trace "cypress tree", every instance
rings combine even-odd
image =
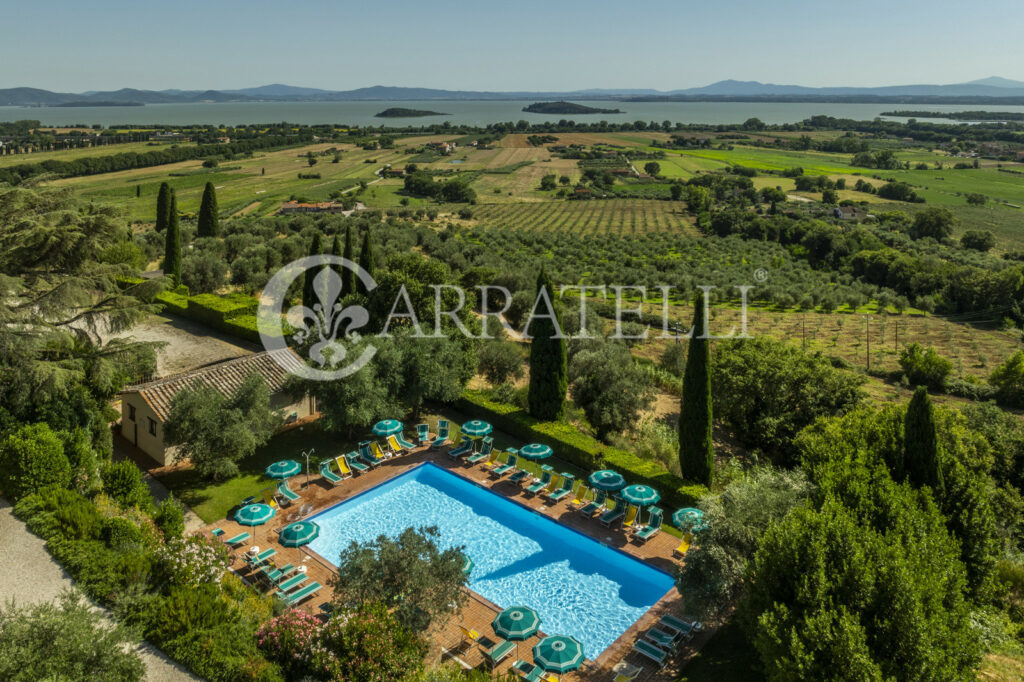
[[[538,319],[530,323],[528,331],[532,338],[530,346],[530,376],[528,394],[529,413],[538,420],[551,421],[559,419],[564,415],[564,408],[567,386],[567,352],[565,339],[556,337],[556,332],[562,330],[562,322],[558,311],[554,304],[554,287],[543,269],[537,279],[538,297],[542,290],[546,291],[551,302],[557,323],[557,330],[553,321],[547,318]]]
[[[346,268],[342,273],[343,285],[343,294],[348,295],[356,293],[357,281],[357,275],[354,270]],[[351,263],[355,263],[354,245],[351,230],[351,226],[346,226],[345,243],[343,257]]]
[[[711,391],[710,358],[710,340],[706,337],[703,296],[698,295],[695,300],[695,310],[684,376],[679,423],[680,465],[683,479],[710,486],[713,476],[714,454],[712,435],[713,409]]]
[[[176,200],[176,195],[170,189],[167,213],[167,220],[165,238],[164,275],[170,277],[175,287],[181,283],[181,254],[180,231]]]
[[[203,237],[214,237],[218,236],[219,230],[219,220],[217,200],[215,189],[212,182],[207,182],[205,186],[198,218],[197,235]]]
[[[171,189],[167,182],[162,182],[159,188],[156,206],[156,210],[155,231],[162,232],[166,229],[168,224]]]
[[[136,185],[136,198],[142,197],[141,196],[141,185]]]
[[[939,449],[933,407],[926,388],[920,385],[916,390],[908,406],[905,420],[904,443],[904,464],[907,477],[915,486],[927,485],[932,488],[936,497],[941,499],[944,493],[943,477],[941,472]]]
[[[369,228],[364,232],[364,238],[359,258],[358,265],[367,273],[372,277],[375,270],[373,252]],[[357,285],[359,293],[367,293],[365,287],[361,281],[357,281]]]
[[[313,305],[319,301],[315,294],[314,283],[314,278],[320,271],[319,267],[305,269],[304,277],[302,299],[303,305],[313,311]],[[320,233],[318,231],[314,236],[310,250],[308,255],[313,256],[322,254],[322,242]]]

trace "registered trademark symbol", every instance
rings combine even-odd
[[[763,268],[758,268],[754,273],[754,279],[759,282],[765,282],[768,278],[768,271]]]

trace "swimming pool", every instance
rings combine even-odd
[[[323,530],[309,547],[336,566],[341,551],[353,541],[365,542],[383,534],[394,537],[407,527],[437,525],[443,547],[464,545],[475,566],[469,577],[469,588],[502,608],[524,604],[540,613],[542,632],[575,636],[584,646],[587,657],[593,660],[673,587],[673,577],[636,559],[433,464],[426,463],[312,517]]]

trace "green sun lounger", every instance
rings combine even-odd
[[[519,468],[509,477],[508,481],[517,484],[521,484],[530,476],[529,472],[524,469]]]
[[[438,435],[431,441],[430,446],[431,449],[436,449],[442,446],[448,442],[449,436],[450,423],[446,420],[438,420]]]
[[[252,566],[257,568],[277,554],[277,550],[274,548],[268,548],[255,557],[251,557],[246,555],[244,560]]]
[[[703,628],[702,624],[698,622],[688,622],[670,614],[664,614],[659,621],[659,626],[672,632],[675,632],[682,636],[688,636],[692,637],[693,633],[701,631]]]
[[[215,538],[219,538],[220,536],[224,535],[225,531],[221,528],[215,528],[210,531],[212,536]]]
[[[279,568],[274,568],[270,566],[265,566],[261,568],[261,571],[268,580],[273,584],[277,584],[284,581],[289,576],[297,570],[297,569],[294,565],[289,563]]]
[[[332,471],[330,459],[320,463],[319,471],[322,477],[333,485],[336,485],[344,479]]]
[[[639,540],[645,542],[662,530],[661,529],[663,511],[660,508],[654,507],[651,509],[647,524],[639,528],[635,532],[635,537]]]
[[[580,508],[579,512],[588,517],[592,517],[596,514],[603,511],[606,506],[607,492],[602,490],[596,490],[594,499]]]
[[[550,484],[553,475],[551,469],[545,469],[542,474],[540,479],[536,480],[533,484],[527,486],[525,491],[531,494],[537,494],[547,486]]]
[[[410,451],[414,449],[416,445],[410,442],[405,439],[403,433],[399,433],[395,435],[396,442],[405,450]]]
[[[283,599],[288,606],[293,606],[303,601],[318,592],[322,587],[319,583],[314,581],[293,593],[283,595],[278,592],[278,597]]]
[[[354,451],[344,455],[344,457],[349,466],[355,471],[359,473],[364,473],[369,470],[369,467],[359,459],[359,454]]]
[[[562,474],[562,481],[559,488],[546,494],[545,496],[551,503],[556,503],[572,493],[574,481],[573,477],[566,474]]]
[[[459,459],[464,456],[473,452],[473,446],[471,441],[467,439],[466,441],[449,451],[448,455],[454,459]]]
[[[277,484],[275,497],[280,497],[284,502],[291,503],[301,499],[299,495],[290,489],[287,480],[282,480]]]
[[[635,642],[632,648],[632,650],[658,664],[659,668],[663,668],[668,661],[669,653],[652,644],[642,639]]]
[[[283,581],[277,586],[280,593],[285,593],[305,582],[307,578],[305,573],[297,573],[297,574]]]
[[[376,455],[369,450],[368,444],[365,449],[361,448],[359,454],[362,461],[374,468],[380,466],[385,460],[376,456]]]
[[[621,500],[617,500],[616,506],[613,509],[605,511],[599,518],[600,523],[606,527],[609,527],[617,521],[621,521],[624,517],[626,512],[627,504]]]
[[[491,670],[495,667],[515,650],[515,643],[505,640],[500,640],[496,643],[483,635],[477,641]]]
[[[490,472],[490,475],[500,478],[516,469],[518,461],[518,456],[511,453],[505,463],[494,467]]]
[[[644,638],[664,650],[670,652],[675,649],[678,641],[674,635],[667,632],[656,627],[653,627],[644,634]]]
[[[543,679],[543,671],[540,667],[526,661],[518,660],[513,664],[512,669],[517,673],[518,677],[526,682],[538,682]]]
[[[474,465],[489,458],[493,450],[493,441],[487,443],[486,441],[479,452],[472,453],[464,459],[467,462]]]
[[[227,545],[231,546],[235,546],[240,544],[248,540],[251,536],[249,532],[243,532],[239,534],[228,539],[224,541]]]
[[[420,445],[424,445],[428,444],[430,440],[429,431],[429,425],[425,423],[416,425],[417,433],[417,437]]]

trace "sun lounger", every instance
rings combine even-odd
[[[275,497],[275,493],[274,488],[264,488],[260,493],[264,501],[264,503],[273,508],[277,509],[279,506]]]
[[[481,637],[477,641],[488,665],[493,670],[503,660],[515,651],[515,643],[505,640],[500,640],[495,644],[485,637]],[[491,644],[490,648],[485,645]]]
[[[692,636],[694,633],[699,632],[703,629],[703,625],[697,621],[688,622],[671,614],[664,614],[659,621],[659,627],[670,632],[676,632],[683,636]]]
[[[399,446],[400,446],[407,452],[411,452],[416,446],[416,445],[406,440],[405,439],[402,433],[397,433],[394,437]]]
[[[540,667],[526,661],[518,660],[513,664],[512,669],[518,677],[526,682],[540,682],[544,671]]]
[[[285,601],[288,606],[293,606],[312,596],[323,587],[315,581],[290,594],[285,594],[278,591],[277,597]]]
[[[215,538],[219,538],[220,536],[224,535],[225,531],[221,528],[215,528],[210,531],[211,535]]]
[[[633,665],[625,661],[622,661],[615,667],[619,669],[617,674],[613,682],[630,682],[638,677],[643,669],[642,667]]]
[[[417,433],[417,437],[420,445],[427,445],[430,440],[429,425],[425,423],[421,423],[416,425]]]
[[[353,471],[359,473],[363,473],[369,470],[368,465],[360,461],[358,452],[353,451],[343,456],[343,458]]]
[[[522,468],[517,468],[511,475],[507,480],[513,483],[519,485],[528,479],[531,475],[528,471]]]
[[[525,487],[526,492],[534,495],[540,492],[551,483],[553,474],[553,473],[549,467],[543,469],[540,478],[535,478],[533,483]]]
[[[401,446],[394,435],[389,435],[386,439],[387,446],[394,455],[400,455],[405,453],[406,449]]]
[[[438,435],[431,441],[430,446],[431,449],[436,449],[444,445],[448,442],[450,426],[448,420],[438,420]]]
[[[674,650],[678,644],[678,640],[677,636],[673,634],[660,629],[654,626],[644,633],[644,638],[655,645],[664,650],[670,652]]]
[[[465,457],[466,462],[472,465],[482,462],[486,460],[489,462],[493,460],[496,456],[496,452],[492,448],[486,451],[482,449],[480,452],[472,453]]]
[[[627,531],[633,527],[639,517],[639,506],[629,505],[626,509],[626,514],[621,525],[622,528]]]
[[[268,565],[261,567],[261,571],[271,584],[277,584],[282,582],[297,570],[295,566],[289,563],[282,567],[278,568]]]
[[[592,517],[596,514],[605,510],[607,498],[607,492],[603,490],[595,490],[595,497],[588,503],[579,509],[580,513],[588,517]]]
[[[490,470],[490,475],[495,477],[500,478],[512,472],[517,468],[518,460],[518,455],[510,453],[508,457],[504,463],[498,463],[496,460],[496,465]]]
[[[359,454],[362,461],[374,468],[381,465],[386,460],[382,457],[379,457],[372,451],[370,442],[366,441],[359,444]]]
[[[467,439],[462,443],[461,432],[453,442],[453,447],[449,450],[448,455],[454,459],[458,459],[472,452],[473,448],[472,441]]]
[[[350,466],[348,460],[343,456],[338,456],[334,460],[343,479],[351,478],[353,475],[353,470]]]
[[[326,460],[320,463],[319,470],[322,477],[329,482],[332,486],[340,483],[343,479],[342,477],[334,473],[331,468],[331,460]]]
[[[224,541],[226,545],[232,546],[236,546],[248,540],[252,535],[248,532],[243,532],[239,534],[228,539]]]
[[[573,498],[568,504],[569,508],[577,510],[582,509],[587,503],[587,497],[589,490],[583,481],[578,481],[575,490]]]
[[[665,651],[654,645],[644,640],[639,640],[633,645],[632,650],[658,664],[659,668],[663,668],[668,660],[669,654]]]
[[[626,513],[626,503],[621,500],[616,500],[616,504],[613,509],[605,511],[599,518],[600,523],[605,527],[609,527],[614,523],[624,518]]]
[[[661,509],[653,506],[650,510],[647,524],[639,527],[635,529],[634,537],[642,542],[645,542],[658,533],[661,529],[662,519],[663,513]]]
[[[277,484],[275,498],[279,498],[284,503],[290,504],[301,499],[301,496],[291,490],[286,479],[281,481]]]
[[[370,451],[380,459],[385,460],[394,455],[383,450],[378,442],[375,441],[370,444]]]
[[[571,476],[566,474],[562,474],[561,484],[558,488],[545,494],[545,496],[551,503],[556,504],[564,498],[571,494],[574,482],[574,478]]]
[[[247,555],[244,556],[244,560],[253,567],[259,567],[277,554],[277,550],[274,548],[268,548],[254,557]]]
[[[295,588],[303,583],[308,579],[305,573],[297,573],[297,574],[285,580],[278,585],[278,590],[283,593],[285,593]]]
[[[673,556],[680,558],[685,557],[691,545],[693,537],[693,532],[687,532],[683,537],[678,547],[673,552]]]

